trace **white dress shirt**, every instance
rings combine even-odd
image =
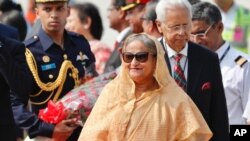
[[[131,33],[131,29],[132,28],[128,27],[126,28],[120,32],[116,39],[117,42],[119,43],[124,40],[124,39],[127,35]]]
[[[181,67],[184,72],[185,78],[187,82],[188,75],[187,77],[188,67],[188,43],[186,43],[184,48],[178,53],[172,49],[169,45],[166,44],[165,39],[163,39],[164,47],[168,54],[168,55],[170,62],[172,75],[173,77],[174,67],[176,63],[177,63],[174,58],[175,55],[178,54],[182,54],[183,56],[180,61],[180,63]]]

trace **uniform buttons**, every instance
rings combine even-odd
[[[39,37],[35,35],[35,36],[32,37],[35,39],[37,39]]]
[[[49,76],[50,79],[53,79],[54,76],[51,74]]]
[[[68,57],[65,53],[63,56],[64,60],[67,60]]]

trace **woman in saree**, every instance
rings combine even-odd
[[[122,64],[121,69],[117,77],[106,85],[102,91],[97,101],[86,122],[78,140],[81,141],[143,141],[206,141],[210,139],[212,134],[209,128],[198,109],[189,97],[175,82],[171,77],[168,71],[164,58],[164,50],[158,40],[146,34],[142,33],[132,35],[126,40],[121,51],[121,56]]]

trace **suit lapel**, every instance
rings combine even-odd
[[[160,42],[162,45],[163,49],[165,52],[165,53],[164,57],[168,68],[169,72],[171,75],[172,76],[171,66],[169,58],[166,50],[164,46],[163,39],[162,37],[160,41]]]
[[[123,44],[127,37],[132,34],[132,31],[130,29],[128,32],[127,31],[125,35],[124,35],[119,43],[119,47],[123,47]]]
[[[188,42],[188,67],[187,90],[188,95],[194,94],[197,86],[198,88],[199,86],[199,79],[204,63],[204,61],[202,61],[202,56],[200,54],[199,49],[195,49],[200,47],[195,44],[190,42]],[[163,40],[162,38],[160,41],[165,52],[165,60],[167,64],[169,71],[172,77],[172,75],[171,66],[169,58],[167,52],[164,47]]]
[[[202,61],[202,57],[200,55],[199,50],[195,49],[200,47],[194,44],[189,42],[188,45],[188,72],[187,87],[187,91],[188,95],[190,95],[196,93],[194,90],[198,90],[195,88],[200,86],[197,85],[199,84],[199,80],[202,68],[204,64],[204,61]]]

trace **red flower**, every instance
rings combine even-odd
[[[49,101],[48,104],[47,108],[45,109],[40,110],[39,113],[39,118],[46,122],[53,124],[56,124],[60,122],[65,119],[66,119],[67,115],[65,111],[65,108],[61,102],[56,103],[56,105],[53,101]]]

